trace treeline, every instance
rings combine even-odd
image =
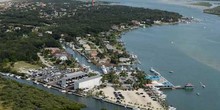
[[[21,84],[14,81],[3,78],[0,75],[0,99],[4,109],[8,108],[14,110],[79,110],[84,107],[86,106],[81,104],[69,100],[63,97],[54,95],[42,90],[34,88],[34,87]]]

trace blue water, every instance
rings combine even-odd
[[[201,9],[191,7],[176,5],[162,3],[158,1],[148,0],[117,0],[120,4],[138,7],[143,7],[147,8],[160,9],[177,12],[185,16],[189,17],[193,17],[200,20],[202,22],[196,23],[175,25],[155,26],[148,28],[135,30],[127,33],[123,35],[122,39],[126,44],[127,50],[137,54],[139,58],[142,63],[140,67],[148,73],[149,68],[153,67],[159,71],[169,80],[176,85],[183,85],[189,82],[195,85],[195,88],[193,92],[189,92],[182,90],[165,91],[168,96],[167,101],[174,106],[179,110],[220,110],[220,80],[219,82],[220,72],[220,31],[219,27],[220,25],[220,17],[214,15],[204,14]],[[201,88],[200,81],[206,85],[206,88]],[[200,96],[195,95],[199,91]],[[168,73],[172,70],[175,73]]]

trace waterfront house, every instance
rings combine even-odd
[[[59,48],[49,47],[43,49],[45,50],[49,50],[51,54],[53,54],[57,53],[61,51]]]
[[[116,50],[115,49],[112,45],[108,44],[106,44],[106,46],[107,50],[112,51]]]

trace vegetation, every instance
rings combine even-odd
[[[192,3],[192,5],[196,5],[200,6],[211,7],[213,5],[211,3],[207,2],[195,2],[197,3]]]
[[[25,61],[29,63],[36,63],[39,59],[36,53],[40,51],[43,47],[60,47],[60,44],[56,41],[61,38],[61,34],[63,34],[62,38],[63,38],[67,41],[72,41],[77,42],[76,39],[77,36],[86,36],[87,34],[91,34],[91,38],[90,40],[99,46],[104,47],[103,40],[107,40],[110,41],[110,44],[115,44],[117,37],[113,34],[103,37],[99,36],[101,32],[107,32],[112,29],[112,25],[132,25],[131,20],[143,21],[147,25],[151,25],[156,20],[160,20],[164,22],[173,22],[178,20],[182,16],[176,13],[158,10],[139,8],[124,6],[101,4],[103,5],[97,5],[93,7],[88,5],[84,2],[68,0],[46,0],[42,2],[41,0],[29,0],[27,1],[17,2],[13,4],[10,8],[1,12],[0,17],[0,70],[5,71],[3,67],[9,62]],[[110,54],[111,62],[116,64],[118,61],[116,56]],[[109,54],[106,50],[104,54]],[[122,56],[127,56],[123,52]],[[44,6],[39,3],[43,3],[46,5]],[[119,49],[121,46],[117,44]],[[49,31],[52,33],[45,33]]]
[[[3,109],[18,110],[80,110],[80,108],[85,107],[84,105],[71,101],[65,98],[60,96],[56,96],[48,93],[42,90],[37,89],[33,87],[21,84],[14,81],[3,78],[0,75],[0,96],[1,104]]]
[[[103,75],[102,82],[108,81],[107,82],[115,84],[119,84],[120,83],[119,78],[119,76],[113,72],[111,72],[108,74]]]
[[[220,15],[220,6],[215,7],[210,9],[205,9],[204,12],[210,14]]]

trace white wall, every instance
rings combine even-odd
[[[101,83],[101,78],[103,77],[97,77],[97,78],[85,81],[81,82],[76,81],[74,85],[74,89],[78,89],[81,88],[79,89],[88,88],[93,88],[95,86],[99,86]]]

